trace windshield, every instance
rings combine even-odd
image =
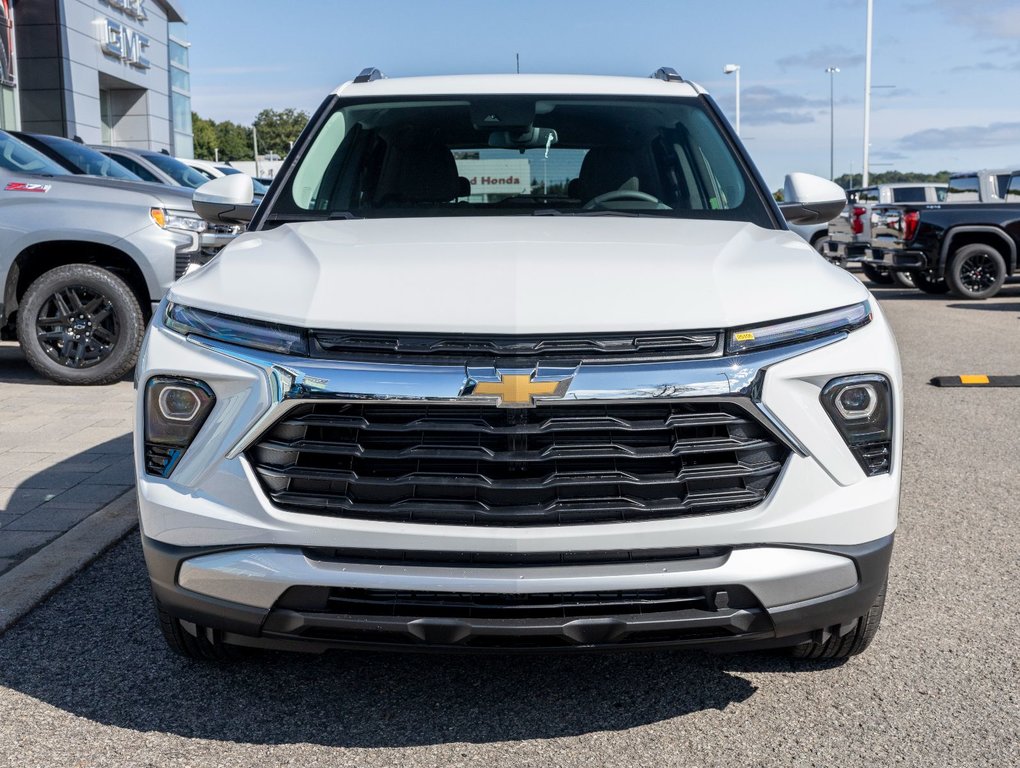
[[[68,171],[40,152],[6,133],[0,131],[0,167],[10,171],[32,174],[45,175],[69,175]]]
[[[83,174],[113,178],[124,180],[141,181],[140,177],[121,165],[113,159],[89,147],[68,139],[49,136],[36,136],[35,139],[63,157]]]
[[[697,98],[551,97],[486,95],[475,97],[339,102],[301,153],[270,213],[271,220],[341,217],[410,217],[468,215],[641,215],[738,220],[774,227],[768,208],[712,116]]]
[[[170,176],[174,181],[183,186],[193,188],[197,188],[210,180],[201,173],[168,155],[153,152],[144,154],[145,159]]]

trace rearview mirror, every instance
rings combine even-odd
[[[254,202],[254,189],[251,177],[240,173],[215,178],[196,189],[193,195],[193,209],[205,220],[212,223],[235,224],[247,224],[254,216],[257,206]]]
[[[788,223],[806,225],[826,223],[837,217],[846,205],[846,194],[843,188],[831,181],[814,175],[803,173],[793,173],[786,176],[784,187],[784,202],[779,205]]]
[[[558,142],[558,136],[555,129],[533,127],[518,131],[496,131],[489,134],[489,147],[508,149],[517,149],[521,150],[550,147]]]

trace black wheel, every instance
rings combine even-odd
[[[914,281],[914,277],[912,272],[896,271],[892,271],[891,274],[894,283],[900,287],[912,289],[916,287]]]
[[[880,285],[889,285],[893,283],[893,279],[888,269],[877,267],[871,264],[866,263],[862,265],[862,270],[865,276],[873,283]]]
[[[1006,265],[1004,257],[995,248],[978,243],[960,247],[951,257],[946,273],[946,280],[953,294],[963,299],[984,299],[994,296],[1000,289],[1004,282],[1006,274]]]
[[[144,332],[144,319],[137,299],[124,281],[105,269],[85,264],[72,264],[49,270],[31,284],[20,302],[17,324],[18,338],[29,363],[40,374],[62,384],[96,385],[112,383],[120,379],[135,363]]]
[[[926,294],[941,295],[948,293],[949,287],[944,279],[937,279],[928,274],[921,272],[915,272],[913,275],[914,286]]]
[[[824,643],[807,643],[793,647],[791,653],[795,659],[842,659],[862,653],[871,643],[880,625],[884,607],[886,591],[886,583],[882,588],[866,614],[858,619],[856,626],[848,633],[841,637],[833,634]]]
[[[161,632],[169,648],[179,655],[190,659],[210,661],[230,661],[239,657],[239,650],[220,641],[216,632],[199,627],[195,627],[196,634],[191,634],[179,620],[165,612],[157,601],[155,605]]]

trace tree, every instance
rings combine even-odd
[[[298,137],[309,120],[309,115],[303,111],[288,108],[280,111],[269,109],[262,110],[255,119],[254,126],[258,130],[259,151],[263,154],[273,153],[284,156],[288,153],[292,144]]]
[[[913,183],[925,182],[942,183],[947,182],[950,175],[950,171],[940,171],[935,173],[902,172],[894,170],[881,172],[874,174],[869,174],[869,184],[896,183],[904,182]],[[843,174],[834,181],[846,189],[856,188],[860,186],[861,180],[861,174]]]
[[[216,125],[214,121],[202,118],[198,114],[193,112],[192,117],[194,148],[196,159],[215,160],[215,151],[218,145]]]
[[[216,124],[216,131],[220,160],[226,161],[235,160],[254,160],[251,128],[228,121],[224,121]]]

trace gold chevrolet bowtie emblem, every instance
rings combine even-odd
[[[536,397],[549,397],[562,396],[569,385],[571,378],[547,381],[533,381],[533,374],[500,374],[500,381],[475,381],[467,393],[470,396],[499,397],[499,407],[534,407]]]

